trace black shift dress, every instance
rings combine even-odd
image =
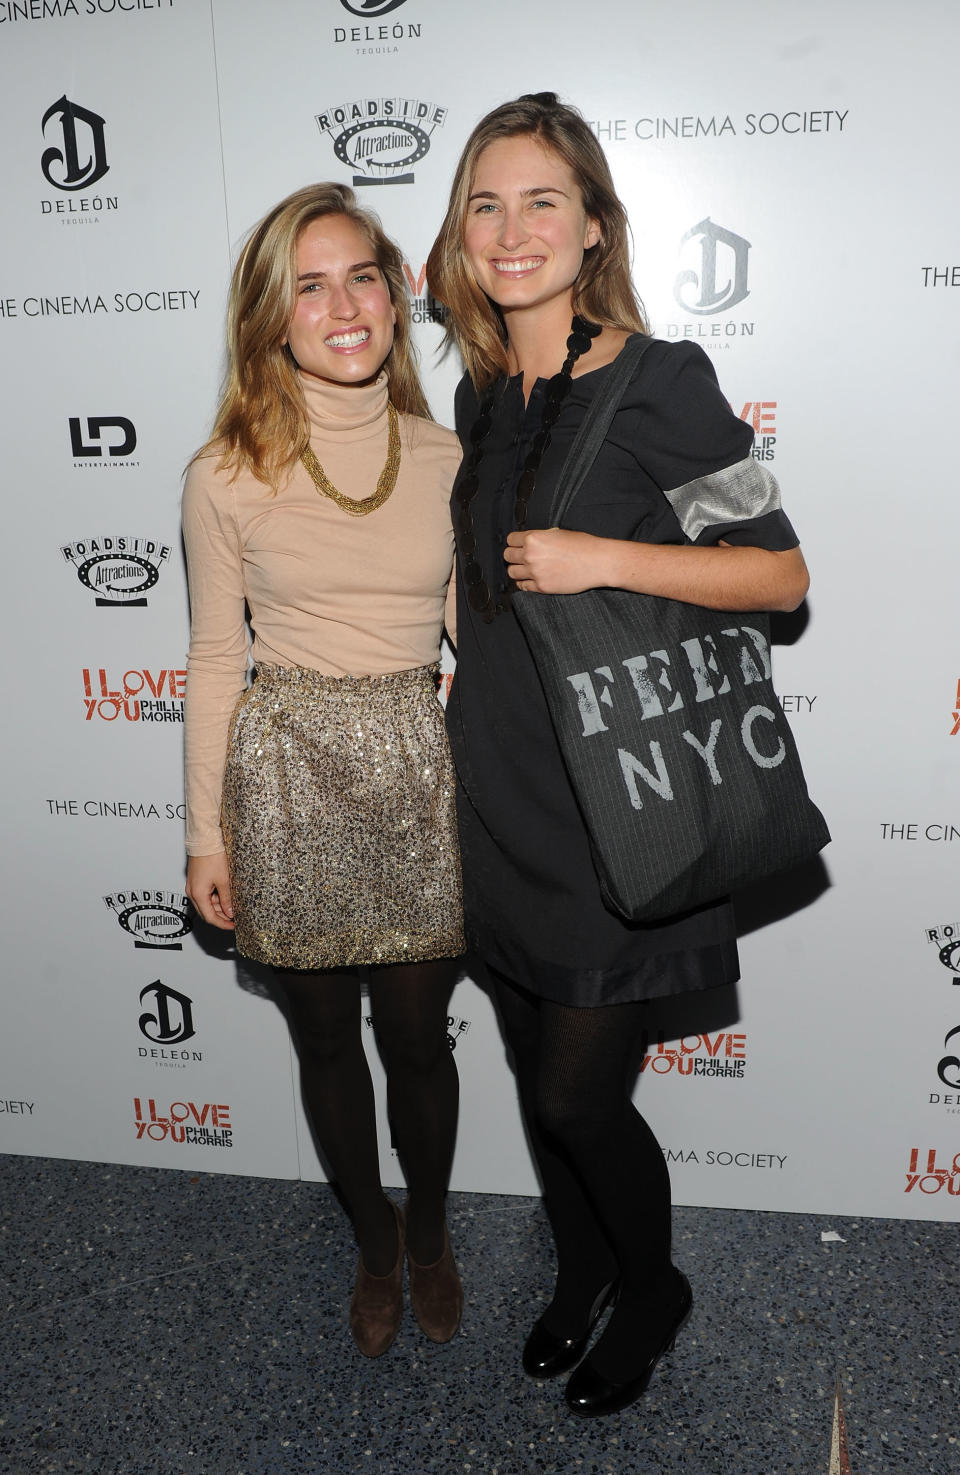
[[[448,727],[458,775],[458,809],[468,943],[489,966],[538,995],[569,1005],[590,1006],[661,996],[733,982],[739,975],[732,907],[727,899],[656,924],[630,924],[604,906],[590,856],[588,838],[565,770],[535,667],[518,622],[509,609],[487,622],[469,606],[458,555],[457,666],[447,708]],[[601,536],[663,544],[728,542],[784,551],[798,540],[781,509],[777,482],[752,456],[753,433],[723,399],[710,359],[695,344],[655,342],[640,363],[595,463],[564,525]],[[525,407],[520,375],[498,384],[492,428],[483,443],[479,490],[470,507],[479,559],[495,600],[509,585],[502,551],[513,525],[514,487],[542,418],[546,380],[538,380]],[[543,527],[560,470],[591,397],[603,388],[609,364],[574,379],[543,457],[527,515],[527,527]],[[456,426],[467,455],[479,401],[467,376],[456,395]]]

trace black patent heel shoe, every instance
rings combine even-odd
[[[659,1362],[664,1355],[673,1350],[677,1336],[691,1314],[693,1302],[692,1292],[688,1281],[681,1271],[676,1271],[680,1292],[679,1302],[657,1346],[650,1352],[638,1373],[632,1378],[622,1381],[614,1381],[601,1374],[588,1358],[578,1366],[566,1386],[565,1397],[568,1407],[580,1417],[596,1417],[619,1411],[629,1406],[644,1393]]]
[[[539,1379],[547,1379],[569,1371],[579,1363],[585,1352],[591,1336],[602,1314],[615,1297],[618,1283],[614,1280],[602,1288],[592,1305],[585,1330],[575,1337],[563,1338],[549,1331],[543,1324],[543,1318],[538,1320],[529,1334],[523,1350],[522,1365],[527,1375]]]

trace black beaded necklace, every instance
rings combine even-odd
[[[471,504],[479,489],[479,467],[483,454],[483,443],[492,426],[494,401],[498,386],[496,382],[485,390],[480,403],[478,416],[469,433],[471,448],[469,460],[458,483],[455,496],[457,540],[464,565],[464,574],[469,605],[488,623],[509,607],[509,588],[504,598],[494,600],[478,560],[471,508]],[[543,455],[550,443],[552,430],[572,383],[572,368],[580,356],[591,349],[593,339],[601,333],[602,327],[574,314],[569,337],[566,342],[567,356],[560,370],[547,382],[542,420],[525,461],[517,485],[513,520],[518,530],[525,530],[528,503],[533,493]]]

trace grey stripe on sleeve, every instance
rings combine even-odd
[[[665,493],[687,537],[694,543],[706,527],[761,517],[779,509],[781,505],[780,491],[776,478],[751,455],[723,470],[704,476]]]

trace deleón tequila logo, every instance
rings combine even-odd
[[[154,1004],[154,1012],[146,1011],[139,1018],[139,1028],[144,1037],[156,1044],[170,1044],[182,1042],[193,1037],[195,1033],[192,1017],[192,999],[164,985],[159,979],[141,990],[139,997],[142,1004],[147,1004],[151,997]]]
[[[64,95],[47,110],[42,119],[42,132],[46,138],[53,131],[52,120],[59,120],[59,140],[44,151],[41,160],[42,171],[48,182],[56,188],[68,191],[88,189],[108,172],[105,144],[105,121],[103,117],[68,100]]]
[[[351,3],[351,0],[340,0],[341,5],[352,14],[366,18],[384,15],[398,8],[405,3],[405,0],[357,0],[357,3]]]
[[[689,269],[682,271],[675,280],[674,297],[687,312],[702,316],[725,312],[744,300],[749,293],[747,282],[749,242],[723,227],[717,225],[707,217],[686,233],[681,239],[681,252],[689,241],[699,240],[700,250],[699,270]]]
[[[939,1061],[937,1071],[940,1081],[954,1092],[960,1088],[960,1057],[956,1054],[947,1054]],[[949,1030],[944,1039],[944,1048],[949,1050],[951,1040],[955,1040],[960,1034],[960,1025]],[[960,1044],[955,1044],[951,1047],[955,1050],[960,1049]]]

